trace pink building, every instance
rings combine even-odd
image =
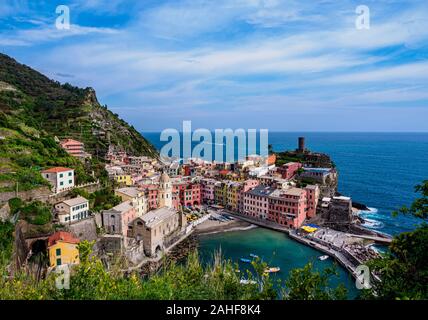
[[[254,218],[268,220],[290,228],[299,228],[304,222],[307,216],[308,201],[307,197],[308,191],[304,189],[297,188],[281,189],[277,189],[271,186],[266,186],[260,185],[249,191],[243,193],[243,201],[241,213]]]
[[[253,189],[249,191],[243,193],[242,214],[244,214],[254,218],[267,220],[269,211],[269,202],[268,195],[274,191],[273,187],[258,186]]]
[[[259,185],[259,181],[254,179],[250,179],[243,182],[239,193],[238,194],[238,204],[239,212],[242,212],[244,204],[244,194],[250,190],[251,190],[258,186]]]
[[[130,222],[134,220],[137,216],[135,208],[132,205],[130,201],[125,201],[109,210],[103,211],[102,215],[103,225],[107,233],[112,234],[117,234],[125,236],[129,235],[128,234],[128,226]]]
[[[247,179],[249,180],[245,180],[243,184],[243,188],[242,191],[245,192],[249,191],[249,190],[253,189],[259,185],[259,181],[254,179]]]
[[[307,202],[307,194],[305,190],[298,188],[292,188],[284,190],[277,189],[269,195],[269,211],[268,220],[275,222],[282,225],[297,229],[302,225],[306,218]]]
[[[138,188],[142,191],[145,191],[148,202],[148,210],[150,210],[157,209],[159,204],[158,205],[158,200],[159,186],[157,185],[152,184],[150,185],[142,185]]]
[[[194,183],[190,183],[192,184],[188,184],[181,190],[180,191],[180,204],[183,206],[199,206],[201,203],[201,188],[200,184]]]
[[[290,162],[285,164],[280,167],[278,167],[277,172],[281,174],[282,178],[285,179],[289,180],[290,179],[295,175],[298,170],[298,169],[302,168],[302,164],[297,162]]]
[[[72,139],[66,139],[62,141],[61,140],[60,144],[62,148],[66,150],[69,154],[75,157],[81,158],[85,158],[90,156],[89,154],[85,152],[84,148],[84,144],[82,142]]]
[[[319,198],[320,194],[320,190],[318,186],[319,185],[308,185],[304,188],[307,193],[307,200],[308,204],[307,209],[307,217],[310,218],[315,217]]]
[[[201,187],[201,199],[203,203],[207,203],[210,204],[214,202],[215,198],[215,186],[216,180],[212,179],[203,179],[200,181]]]

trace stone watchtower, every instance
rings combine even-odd
[[[160,208],[165,207],[171,208],[173,207],[172,200],[172,184],[170,180],[170,178],[166,172],[163,172],[160,178],[159,193],[159,206]]]
[[[306,149],[305,148],[305,137],[299,137],[298,140],[298,147],[297,152],[304,153]]]

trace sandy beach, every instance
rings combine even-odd
[[[250,229],[258,227],[248,222],[236,219],[235,220],[227,221],[222,222],[222,221],[207,220],[195,227],[195,233],[200,235],[203,234],[209,234],[229,231],[240,230],[245,230]]]

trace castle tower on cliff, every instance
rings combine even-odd
[[[299,137],[298,140],[298,147],[297,152],[298,152],[302,153],[306,151],[305,146],[305,137]]]

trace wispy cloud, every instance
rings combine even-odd
[[[33,64],[53,77],[83,86],[91,85],[97,89],[101,101],[108,103],[141,129],[154,130],[169,126],[189,116],[203,124],[214,125],[227,121],[244,126],[256,123],[257,119],[273,129],[281,129],[284,118],[293,117],[296,127],[313,125],[315,129],[334,124],[334,117],[354,117],[361,110],[377,119],[376,126],[387,128],[389,124],[381,118],[381,109],[394,108],[394,113],[407,108],[414,108],[405,115],[419,117],[425,111],[428,117],[427,77],[428,3],[416,0],[412,4],[402,1],[366,1],[371,9],[372,20],[370,30],[356,30],[355,25],[355,8],[359,3],[351,0],[333,1],[227,0],[209,1],[205,0],[151,1],[137,4],[124,0],[109,1],[99,0],[82,1],[74,0],[69,5],[79,13],[71,30],[57,30],[42,18],[32,20],[44,22],[2,33],[0,44],[16,49],[20,45],[31,46],[35,51],[22,47],[21,55],[27,64]],[[415,119],[415,123],[420,127],[424,124]]]

